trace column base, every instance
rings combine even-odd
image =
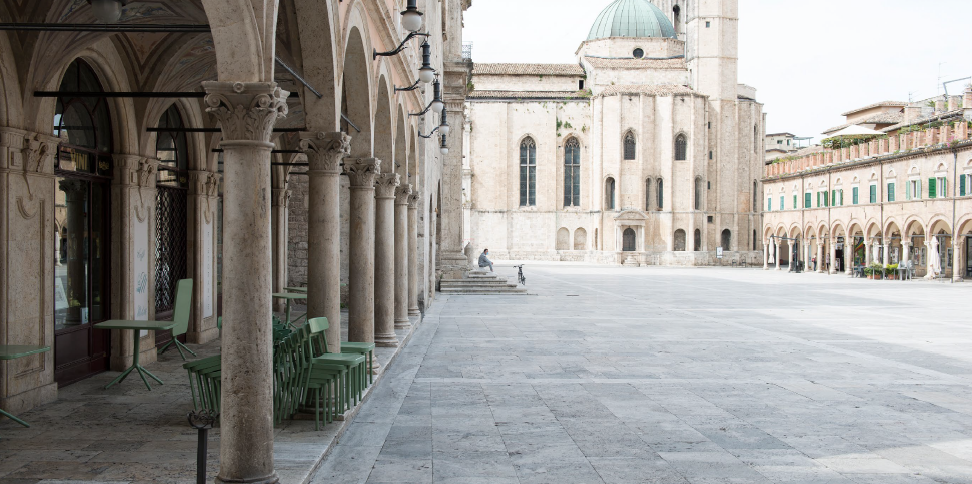
[[[374,340],[376,346],[387,347],[397,347],[399,344],[397,337],[393,332],[389,334],[376,334]]]
[[[420,311],[417,307],[415,308],[409,308],[408,312],[408,316],[411,317],[420,317],[421,315]]]
[[[445,253],[441,254],[440,259],[441,265],[438,272],[442,274],[442,277],[452,278],[456,279],[463,278],[470,270],[466,256],[464,254],[457,252],[452,253]]]
[[[961,276],[953,276],[952,281],[955,282],[964,282],[964,278]]]
[[[411,326],[410,322],[408,318],[403,318],[405,319],[396,319],[395,322],[395,329],[409,329]]]
[[[227,483],[225,484],[234,483],[257,484],[279,484],[279,479],[275,472],[269,476],[258,478],[229,479],[218,476],[214,479],[217,484]]]

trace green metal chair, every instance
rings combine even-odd
[[[326,329],[330,326],[326,317],[309,318],[308,323],[301,328],[307,333],[310,348],[313,354],[314,362],[341,365],[347,368],[350,377],[345,388],[352,398],[355,406],[360,401],[367,383],[366,376],[366,358],[356,353],[327,353]]]
[[[165,350],[174,345],[179,352],[181,357],[185,362],[186,358],[182,350],[184,349],[194,356],[198,355],[177,339],[177,337],[187,333],[191,308],[193,279],[184,279],[177,281],[176,292],[174,307],[173,320],[176,324],[172,329],[172,340],[167,343],[158,350],[158,354],[162,354]]]

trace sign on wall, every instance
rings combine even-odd
[[[722,259],[723,257],[723,247],[717,247],[717,257],[718,259]]]

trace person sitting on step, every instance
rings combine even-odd
[[[479,267],[482,268],[489,266],[490,272],[493,272],[493,265],[492,261],[488,257],[488,248],[483,251],[479,257],[478,262]]]

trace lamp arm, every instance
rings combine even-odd
[[[390,51],[384,52],[379,52],[375,49],[373,53],[373,59],[377,59],[377,57],[382,56],[391,56],[395,55],[399,53],[404,49],[406,44],[412,39],[419,36],[428,37],[431,35],[427,33],[420,33],[412,32],[407,36],[397,48]]]
[[[426,139],[430,139],[438,130],[439,132],[439,126],[437,126],[427,135],[422,135],[421,132],[418,133],[419,137]]]

